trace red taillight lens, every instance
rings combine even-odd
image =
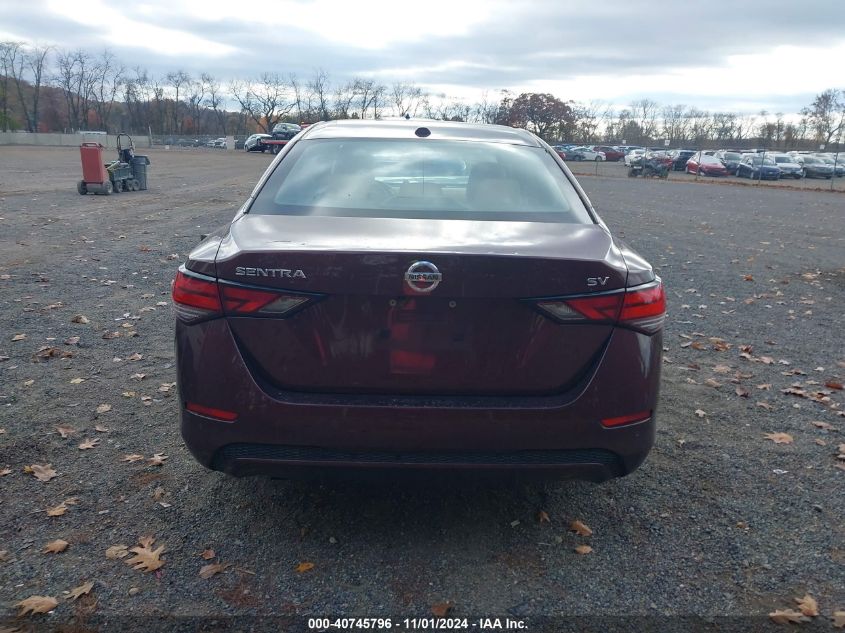
[[[216,282],[212,280],[188,275],[180,270],[177,274],[172,287],[172,296],[175,306],[177,317],[186,322],[192,322],[221,314],[221,305]]]
[[[273,291],[267,291],[244,287],[221,284],[220,289],[224,311],[228,314],[251,315],[260,314],[274,316],[280,316],[289,312],[310,300],[309,296],[286,294]]]
[[[659,280],[646,286],[630,289],[626,291],[566,299],[545,300],[537,302],[537,306],[560,321],[575,322],[618,323],[650,334],[659,330],[662,326],[665,316],[665,295],[662,282]]]
[[[620,322],[648,333],[654,333],[661,328],[665,319],[665,294],[662,282],[658,281],[655,285],[639,290],[630,290],[626,293],[620,316]]]

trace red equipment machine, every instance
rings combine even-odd
[[[82,164],[83,178],[77,185],[78,194],[85,195],[91,193],[107,195],[124,191],[147,190],[146,169],[150,163],[147,156],[134,156],[134,143],[129,135],[122,133],[117,135],[118,160],[104,164],[102,154],[104,146],[99,143],[89,142],[82,143],[80,147],[80,155]]]

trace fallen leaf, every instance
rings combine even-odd
[[[454,606],[452,602],[448,601],[446,602],[433,604],[431,608],[431,613],[436,617],[441,618],[445,617],[453,610]]]
[[[743,276],[743,279],[746,281],[752,281],[754,280],[753,275],[749,274],[747,274]]]
[[[791,444],[793,441],[793,437],[789,434],[781,432],[776,433],[768,433],[764,435],[765,438],[770,440],[777,444]]]
[[[143,357],[144,356],[137,352],[135,353],[134,353],[128,357],[127,356],[127,360],[132,361],[138,361],[142,359]]]
[[[120,332],[118,331],[106,331],[102,336],[103,339],[108,340],[114,339],[120,337]]]
[[[76,600],[82,596],[89,593],[92,589],[94,585],[94,581],[90,581],[72,589],[68,593],[66,599],[71,600]]]
[[[144,456],[139,454],[128,454],[123,457],[121,461],[126,462],[132,463],[144,460]]]
[[[74,323],[82,324],[86,324],[90,323],[90,321],[86,316],[82,315],[75,315],[75,316],[71,318],[71,322]]]
[[[59,604],[55,598],[47,596],[39,596],[35,595],[21,601],[14,605],[21,608],[17,617],[21,617],[29,613],[33,614],[40,613],[46,613],[53,610]]]
[[[106,551],[106,557],[110,559],[120,559],[125,557],[129,554],[128,547],[122,544],[118,544],[109,547]]]
[[[42,553],[59,553],[64,551],[68,547],[69,543],[61,539],[58,539],[47,543],[42,550]]]
[[[41,465],[33,464],[29,466],[30,471],[29,472],[34,475],[36,479],[43,482],[47,482],[56,477],[57,473],[51,466],[51,464]]]
[[[205,560],[209,560],[215,557],[215,552],[214,550],[209,548],[209,549],[204,550],[199,556]]]
[[[78,445],[79,450],[87,450],[95,448],[101,441],[97,438],[91,438],[93,439],[88,439],[84,441]]]
[[[709,379],[706,379],[704,384],[711,387],[715,388],[719,388],[722,384],[711,378],[707,378]]]
[[[550,523],[550,518],[546,511],[542,510],[538,512],[538,521],[541,523]]]
[[[64,340],[64,344],[69,345],[78,345],[80,338],[79,336],[72,336]]]
[[[53,508],[49,508],[45,511],[47,515],[52,517],[64,515],[68,509],[66,504],[63,502]]]
[[[10,339],[14,342],[25,340],[28,336],[25,334],[21,333],[20,334],[16,334]]]
[[[155,549],[151,548],[156,539],[150,536],[139,538],[139,546],[132,547],[129,551],[136,555],[131,558],[124,561],[137,570],[148,572],[155,571],[163,566],[165,561],[160,560],[161,553],[165,550],[164,544]]]
[[[110,432],[108,428],[101,425],[95,425],[94,430],[97,432],[105,433]]]
[[[714,366],[713,370],[715,373],[724,374],[728,373],[731,371],[731,367],[726,365],[720,365],[722,364]]]
[[[833,626],[836,628],[845,628],[845,610],[841,611],[834,611],[832,616]]]
[[[706,412],[701,409],[696,409],[694,413],[697,417],[702,418],[706,417]]]
[[[764,408],[766,410],[772,410],[774,407],[770,404],[766,402],[760,401],[756,403],[758,407]]]
[[[231,565],[228,563],[214,563],[203,566],[200,570],[199,575],[202,579],[207,579],[223,571]]]
[[[12,469],[7,466],[5,468],[1,469],[0,470],[0,477],[9,475],[13,472]]]
[[[843,390],[843,383],[839,381],[829,380],[825,382],[825,386],[828,388],[836,390]]]
[[[806,616],[815,617],[819,615],[817,601],[807,593],[803,598],[795,598],[795,602],[797,603],[799,611]]]
[[[296,566],[295,571],[299,573],[303,573],[309,571],[313,569],[315,565],[311,562],[301,562]]]
[[[825,430],[834,430],[835,428],[834,426],[826,422],[822,421],[811,421],[811,424],[818,428]]]
[[[108,412],[112,410],[112,405],[103,403],[97,406],[96,411],[96,413],[100,414]]]
[[[130,376],[131,379],[136,379],[141,380],[145,378],[147,374],[143,373],[135,373]]]
[[[576,533],[581,536],[587,537],[593,534],[592,530],[586,524],[579,520],[573,520],[569,525],[570,530]]]
[[[80,377],[77,377],[70,380],[70,384],[80,384],[85,381],[85,379]]]
[[[749,396],[749,391],[739,386],[735,388],[735,392],[738,396],[746,398]]]
[[[591,553],[594,549],[588,545],[579,545],[574,548],[574,551],[579,554],[583,555]]]
[[[77,432],[73,427],[62,425],[64,426],[56,426],[56,430],[60,435],[64,439],[73,434]]]
[[[789,609],[777,610],[769,614],[770,619],[777,624],[796,624],[810,621],[810,617],[804,616],[802,613]]]
[[[155,453],[152,457],[147,460],[148,463],[153,466],[159,466],[163,465],[168,458],[168,456],[160,453]]]

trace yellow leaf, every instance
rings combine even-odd
[[[585,524],[579,520],[573,520],[570,525],[570,530],[576,533],[581,536],[587,537],[593,534],[592,530]]]
[[[47,596],[39,596],[35,595],[18,602],[15,606],[21,609],[18,615],[20,618],[28,613],[46,613],[53,610],[59,603],[55,598]]]
[[[64,551],[68,547],[69,543],[61,539],[58,539],[47,543],[43,548],[42,553],[59,553]]]
[[[594,549],[588,545],[580,545],[574,548],[574,549],[576,553],[583,555],[591,553]]]
[[[201,578],[206,579],[210,578],[220,572],[224,571],[230,564],[215,563],[203,566],[200,570],[199,574]]]
[[[796,624],[810,621],[810,617],[804,616],[802,613],[789,609],[779,610],[769,613],[770,619],[777,624],[789,624],[791,623]]]
[[[57,472],[51,468],[51,464],[41,465],[33,464],[29,466],[30,471],[39,481],[46,482],[57,476]]]
[[[795,598],[795,602],[797,603],[799,611],[804,615],[814,617],[818,616],[818,605],[816,600],[807,593],[803,598]]]
[[[71,600],[75,600],[79,598],[83,595],[88,594],[94,586],[94,582],[90,581],[72,589],[68,593],[66,599]]]
[[[136,555],[131,558],[124,561],[137,570],[149,572],[155,571],[163,566],[165,561],[160,560],[161,553],[166,549],[164,545],[153,550],[152,545],[155,541],[154,537],[148,536],[139,538],[140,546],[133,547],[128,550]]]
[[[446,602],[433,604],[431,610],[432,614],[436,617],[440,618],[445,617],[451,612],[454,606],[450,600]]]
[[[295,570],[299,573],[303,573],[309,571],[313,569],[315,565],[311,562],[301,562],[296,566]]]
[[[106,551],[106,557],[110,559],[116,559],[125,558],[128,554],[128,546],[121,544],[110,546]]]
[[[780,432],[776,433],[768,433],[764,435],[765,438],[770,440],[777,444],[791,444],[793,441],[793,437],[787,433]]]
[[[67,509],[68,509],[64,502],[63,502],[53,508],[49,508],[45,511],[47,515],[53,517],[57,516],[61,516],[66,513]]]

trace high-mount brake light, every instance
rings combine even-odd
[[[662,327],[665,317],[665,293],[662,283],[659,279],[647,285],[614,292],[570,298],[552,299],[539,301],[535,305],[561,322],[569,322],[614,323],[650,334],[657,332]]]

